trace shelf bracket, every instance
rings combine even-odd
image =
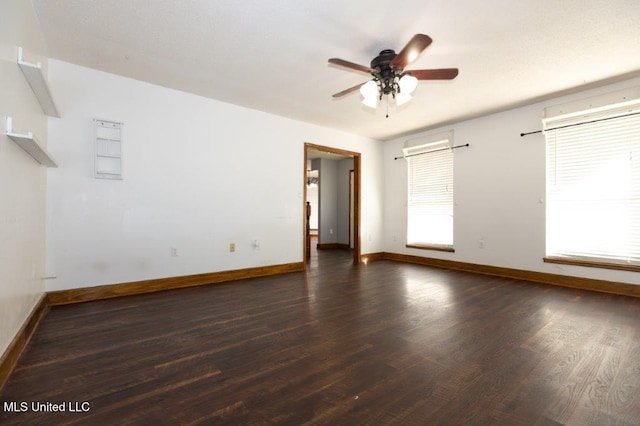
[[[48,167],[57,168],[57,164],[49,152],[43,148],[35,137],[31,131],[25,134],[20,134],[13,131],[12,117],[6,117],[6,135],[40,164]]]
[[[45,114],[52,117],[61,117],[54,102],[46,80],[42,71],[41,63],[34,64],[25,62],[23,60],[23,51],[21,47],[18,47],[17,62],[25,77],[32,89]]]

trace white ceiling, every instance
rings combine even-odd
[[[384,139],[435,126],[477,116],[610,81],[640,75],[640,0],[625,0],[363,0],[233,0],[32,0],[41,25],[50,57],[243,106],[375,138]],[[386,119],[384,103],[374,111],[361,105],[358,91],[336,101],[330,95],[367,80],[367,75],[326,64],[333,56],[367,66],[372,58],[387,47],[399,51],[415,33],[428,34],[434,42],[408,69],[459,67],[460,74],[454,81],[420,82],[413,100],[402,107],[391,106]]]

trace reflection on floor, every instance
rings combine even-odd
[[[317,250],[317,243],[318,241],[317,236],[311,238],[311,253],[307,269],[307,270],[325,267],[342,266],[346,266],[353,263],[353,252],[354,251],[340,248],[330,249],[325,249]]]

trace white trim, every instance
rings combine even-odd
[[[608,114],[613,111],[619,109],[623,110],[628,109],[640,109],[640,86],[620,90],[597,96],[574,101],[544,108],[543,115],[543,124],[547,127],[552,127],[549,123],[553,122],[556,124],[574,119],[581,120],[587,120],[602,114]]]
[[[423,136],[405,141],[404,147],[402,150],[404,156],[413,155],[434,149],[449,147],[453,147],[454,131],[452,130],[446,132],[441,132]]]

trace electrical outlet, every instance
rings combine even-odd
[[[178,255],[178,253],[177,248],[173,247],[171,247],[170,250],[170,256],[173,257],[177,257]]]
[[[230,243],[229,246],[229,252],[235,252],[236,246],[235,248],[235,243]]]

